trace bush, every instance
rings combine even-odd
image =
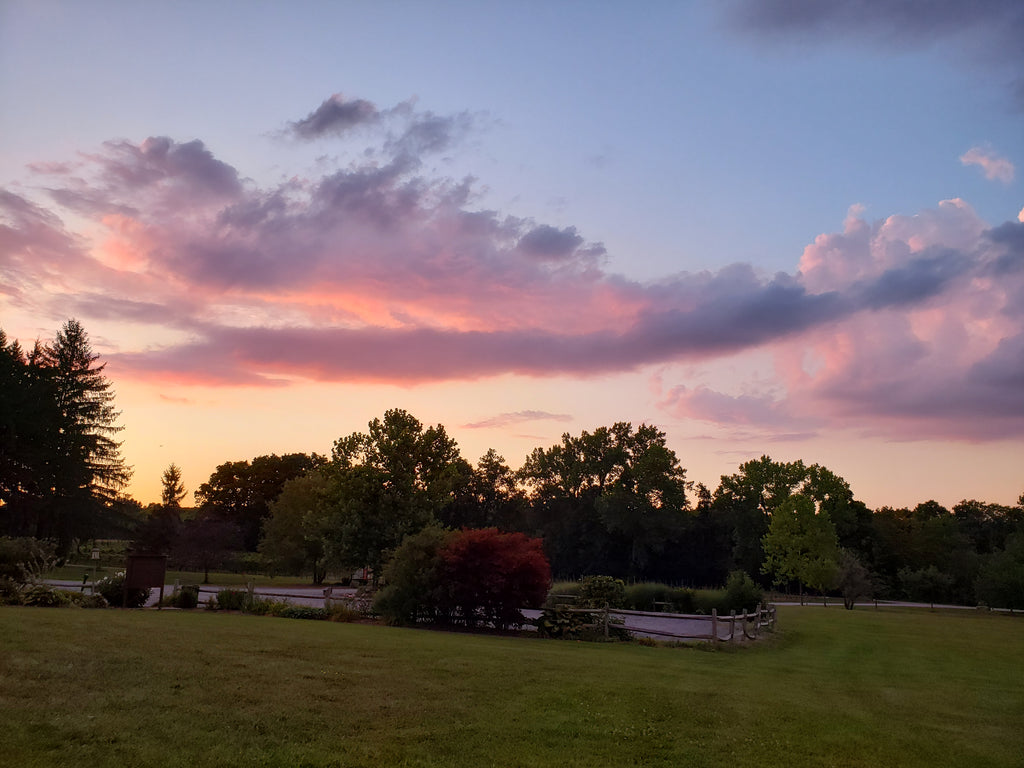
[[[743,610],[754,611],[763,600],[763,590],[753,581],[749,575],[742,571],[733,571],[729,576],[726,584],[724,598],[724,605],[720,608],[720,612],[726,613],[734,610],[741,613]]]
[[[96,581],[94,591],[99,593],[110,606],[117,607],[123,606],[133,608],[141,607],[145,605],[151,593],[151,589],[134,589],[124,590],[125,573],[123,571]]]
[[[192,609],[196,608],[198,604],[199,588],[197,585],[185,585],[176,590],[170,595],[164,598],[162,605],[183,609]]]
[[[468,627],[487,622],[498,629],[521,626],[525,621],[520,609],[524,607],[540,607],[545,600],[550,584],[550,568],[540,539],[531,538],[521,533],[504,533],[495,528],[463,530],[454,536],[443,549],[443,605],[449,609],[443,612],[460,620]]]
[[[13,580],[6,578],[0,577],[0,605],[21,605],[22,597],[20,586]]]
[[[669,597],[669,601],[671,604],[671,610],[676,613],[691,614],[695,612],[695,594],[693,590],[681,587],[670,590]]]
[[[248,590],[231,590],[225,589],[217,592],[215,598],[217,610],[235,610],[240,611],[245,608],[248,597]]]
[[[285,605],[276,615],[283,618],[318,620],[323,620],[328,617],[328,613],[326,609],[301,605]]]
[[[653,611],[664,610],[670,601],[671,587],[664,584],[647,582],[631,584],[625,588],[624,605],[629,609],[641,611]]]
[[[25,590],[22,596],[22,604],[27,606],[40,607],[64,607],[69,605],[70,601],[64,593],[42,585],[36,585]]]
[[[550,582],[550,570],[539,539],[532,539],[520,533],[502,533],[495,528],[466,530],[452,533],[439,528],[428,528],[413,536],[406,537],[384,569],[385,586],[374,601],[374,609],[391,623],[410,624],[420,620],[429,620],[441,623],[462,622],[468,627],[489,624],[499,629],[522,625],[525,621],[520,611],[522,607],[536,607],[544,602]]]
[[[28,537],[15,538],[9,537],[0,537],[0,581],[8,581],[17,586],[37,581],[56,564],[55,549],[53,544]]]
[[[93,594],[87,595],[81,592],[66,592],[62,593],[68,598],[70,604],[79,607],[90,609],[104,608],[108,607],[106,600],[99,594]]]
[[[361,611],[344,604],[334,603],[327,612],[327,619],[334,622],[345,623],[351,623],[363,619],[366,615]]]
[[[398,625],[413,625],[420,620],[437,621],[441,619],[443,566],[442,550],[456,534],[432,525],[415,534],[406,536],[384,568],[383,575],[384,587],[374,596],[373,610],[383,616],[388,623]]]
[[[548,597],[545,603],[545,607],[553,606],[568,601],[574,603],[578,600],[580,592],[580,581],[561,581],[553,583],[549,591]]]
[[[254,596],[253,600],[249,603],[245,610],[249,613],[262,616],[280,616],[285,609],[290,606],[288,602]]]
[[[594,575],[583,578],[580,582],[577,605],[584,607],[602,607],[619,608],[624,607],[626,603],[625,585],[623,581],[609,576]]]
[[[585,611],[568,605],[556,605],[544,609],[540,618],[535,621],[539,634],[543,637],[592,641],[605,640],[604,631],[604,610]],[[608,640],[626,640],[630,638],[629,632],[623,627],[624,621],[610,616],[608,628]]]

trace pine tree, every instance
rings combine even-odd
[[[165,508],[172,508],[179,509],[186,494],[186,490],[182,482],[182,473],[180,468],[176,464],[172,462],[162,475],[162,503]]]
[[[41,365],[42,347],[38,342],[27,356],[17,341],[8,342],[5,332],[0,328],[0,530],[11,536],[31,536],[36,534],[39,511],[51,483],[53,438],[57,429],[56,409],[49,372]]]
[[[51,456],[52,468],[48,503],[44,504],[36,536],[56,540],[61,551],[67,551],[74,539],[88,536],[105,510],[117,500],[119,491],[128,483],[131,473],[120,454],[121,443],[113,438],[122,428],[116,423],[120,414],[114,407],[110,381],[102,374],[106,364],[96,365],[99,355],[93,352],[86,332],[77,320],[69,319],[51,344],[43,346],[41,362],[51,380],[57,422]]]

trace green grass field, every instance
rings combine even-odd
[[[919,610],[780,608],[780,627],[770,641],[730,651],[577,643],[193,612],[49,609],[0,607],[0,766],[623,766],[1020,766],[1024,709],[1024,625],[1019,617]]]

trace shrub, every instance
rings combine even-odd
[[[64,607],[70,605],[70,600],[64,593],[42,585],[35,585],[25,590],[22,596],[22,604],[27,606],[40,607]]]
[[[539,606],[545,600],[550,582],[550,569],[539,539],[532,539],[520,533],[504,533],[494,529],[469,529],[452,533],[439,528],[428,528],[415,535],[407,537],[397,549],[384,570],[385,585],[373,603],[373,608],[389,622],[410,624],[423,619],[444,623],[459,621],[470,627],[485,623],[501,629],[524,624],[521,608]]]
[[[171,595],[165,597],[162,603],[163,605],[183,609],[193,609],[197,607],[198,603],[199,587],[196,585],[185,585],[173,591]]]
[[[325,620],[328,616],[328,612],[323,608],[313,607],[301,605],[285,605],[281,611],[275,614],[283,618],[318,620]]]
[[[94,590],[104,597],[108,604],[115,607],[125,606],[135,608],[144,606],[151,593],[150,589],[124,589],[125,574],[123,571],[103,578],[95,583]]]
[[[101,594],[92,594],[88,595],[81,592],[63,592],[68,599],[70,604],[76,606],[89,609],[105,608],[109,606]]]
[[[561,581],[553,583],[549,591],[548,597],[545,603],[545,607],[553,606],[568,601],[574,603],[578,600],[580,592],[580,581]]]
[[[550,583],[550,568],[540,539],[531,538],[521,533],[504,533],[495,528],[462,530],[448,542],[441,553],[444,561],[442,606],[450,610],[442,612],[459,619],[469,628],[483,622],[500,629],[520,626],[526,621],[519,610],[524,607],[539,607],[545,600]]]
[[[384,587],[374,596],[373,610],[383,616],[388,623],[398,625],[412,625],[421,620],[438,621],[442,602],[442,585],[444,561],[441,551],[456,534],[432,525],[415,534],[406,536],[385,567],[383,573]]]
[[[671,603],[669,599],[672,589],[667,585],[656,583],[647,582],[632,584],[626,587],[624,595],[624,606],[633,610],[644,611],[656,611],[665,607],[664,605],[659,606],[658,603],[665,604]]]
[[[625,584],[622,580],[607,576],[596,575],[585,577],[580,581],[578,605],[585,607],[602,607],[620,608],[625,606],[626,602]]]
[[[327,613],[327,619],[334,622],[345,623],[350,623],[361,620],[366,614],[348,605],[339,603],[333,603]]]
[[[738,612],[745,610],[752,611],[756,609],[757,605],[763,601],[763,591],[744,571],[733,571],[729,576],[726,584],[724,598],[724,605],[720,608],[720,612],[728,612],[734,610]]]
[[[18,584],[13,580],[6,578],[0,577],[0,605],[20,605],[22,600],[21,590]]]
[[[235,610],[240,611],[244,609],[248,598],[248,594],[247,590],[229,590],[225,589],[216,593],[216,605],[219,610]]]
[[[669,596],[672,611],[677,613],[692,614],[695,609],[695,595],[694,591],[689,589],[680,587],[670,591]]]
[[[0,537],[0,581],[7,581],[17,586],[37,581],[56,564],[54,544],[29,537],[14,538],[10,537]]]
[[[591,641],[604,640],[604,610],[587,611],[567,605],[556,605],[544,609],[540,618],[534,622],[541,636],[560,639],[586,640]],[[610,616],[608,628],[608,640],[626,640],[630,637],[629,632],[622,626],[624,621]]]
[[[702,589],[694,591],[693,595],[694,613],[705,615],[711,614],[713,610],[717,610],[722,613],[723,607],[726,604],[725,589]]]
[[[280,616],[285,609],[289,607],[289,603],[285,601],[279,601],[269,598],[254,597],[245,610],[250,613],[263,616]]]

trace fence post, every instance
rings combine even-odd
[[[333,589],[333,586],[328,586],[323,590],[324,604],[324,609],[330,611],[331,607],[331,601]]]
[[[715,641],[719,641],[718,634],[718,613],[716,607],[712,611],[712,634]]]
[[[604,632],[604,637],[607,641],[609,638],[609,604],[606,602],[604,610],[604,624],[603,628]]]
[[[255,585],[254,580],[249,580],[247,583],[247,596],[246,609],[250,609],[254,602],[254,595]]]
[[[735,630],[736,612],[734,608],[730,613],[730,634],[729,639],[731,643],[735,638]]]

